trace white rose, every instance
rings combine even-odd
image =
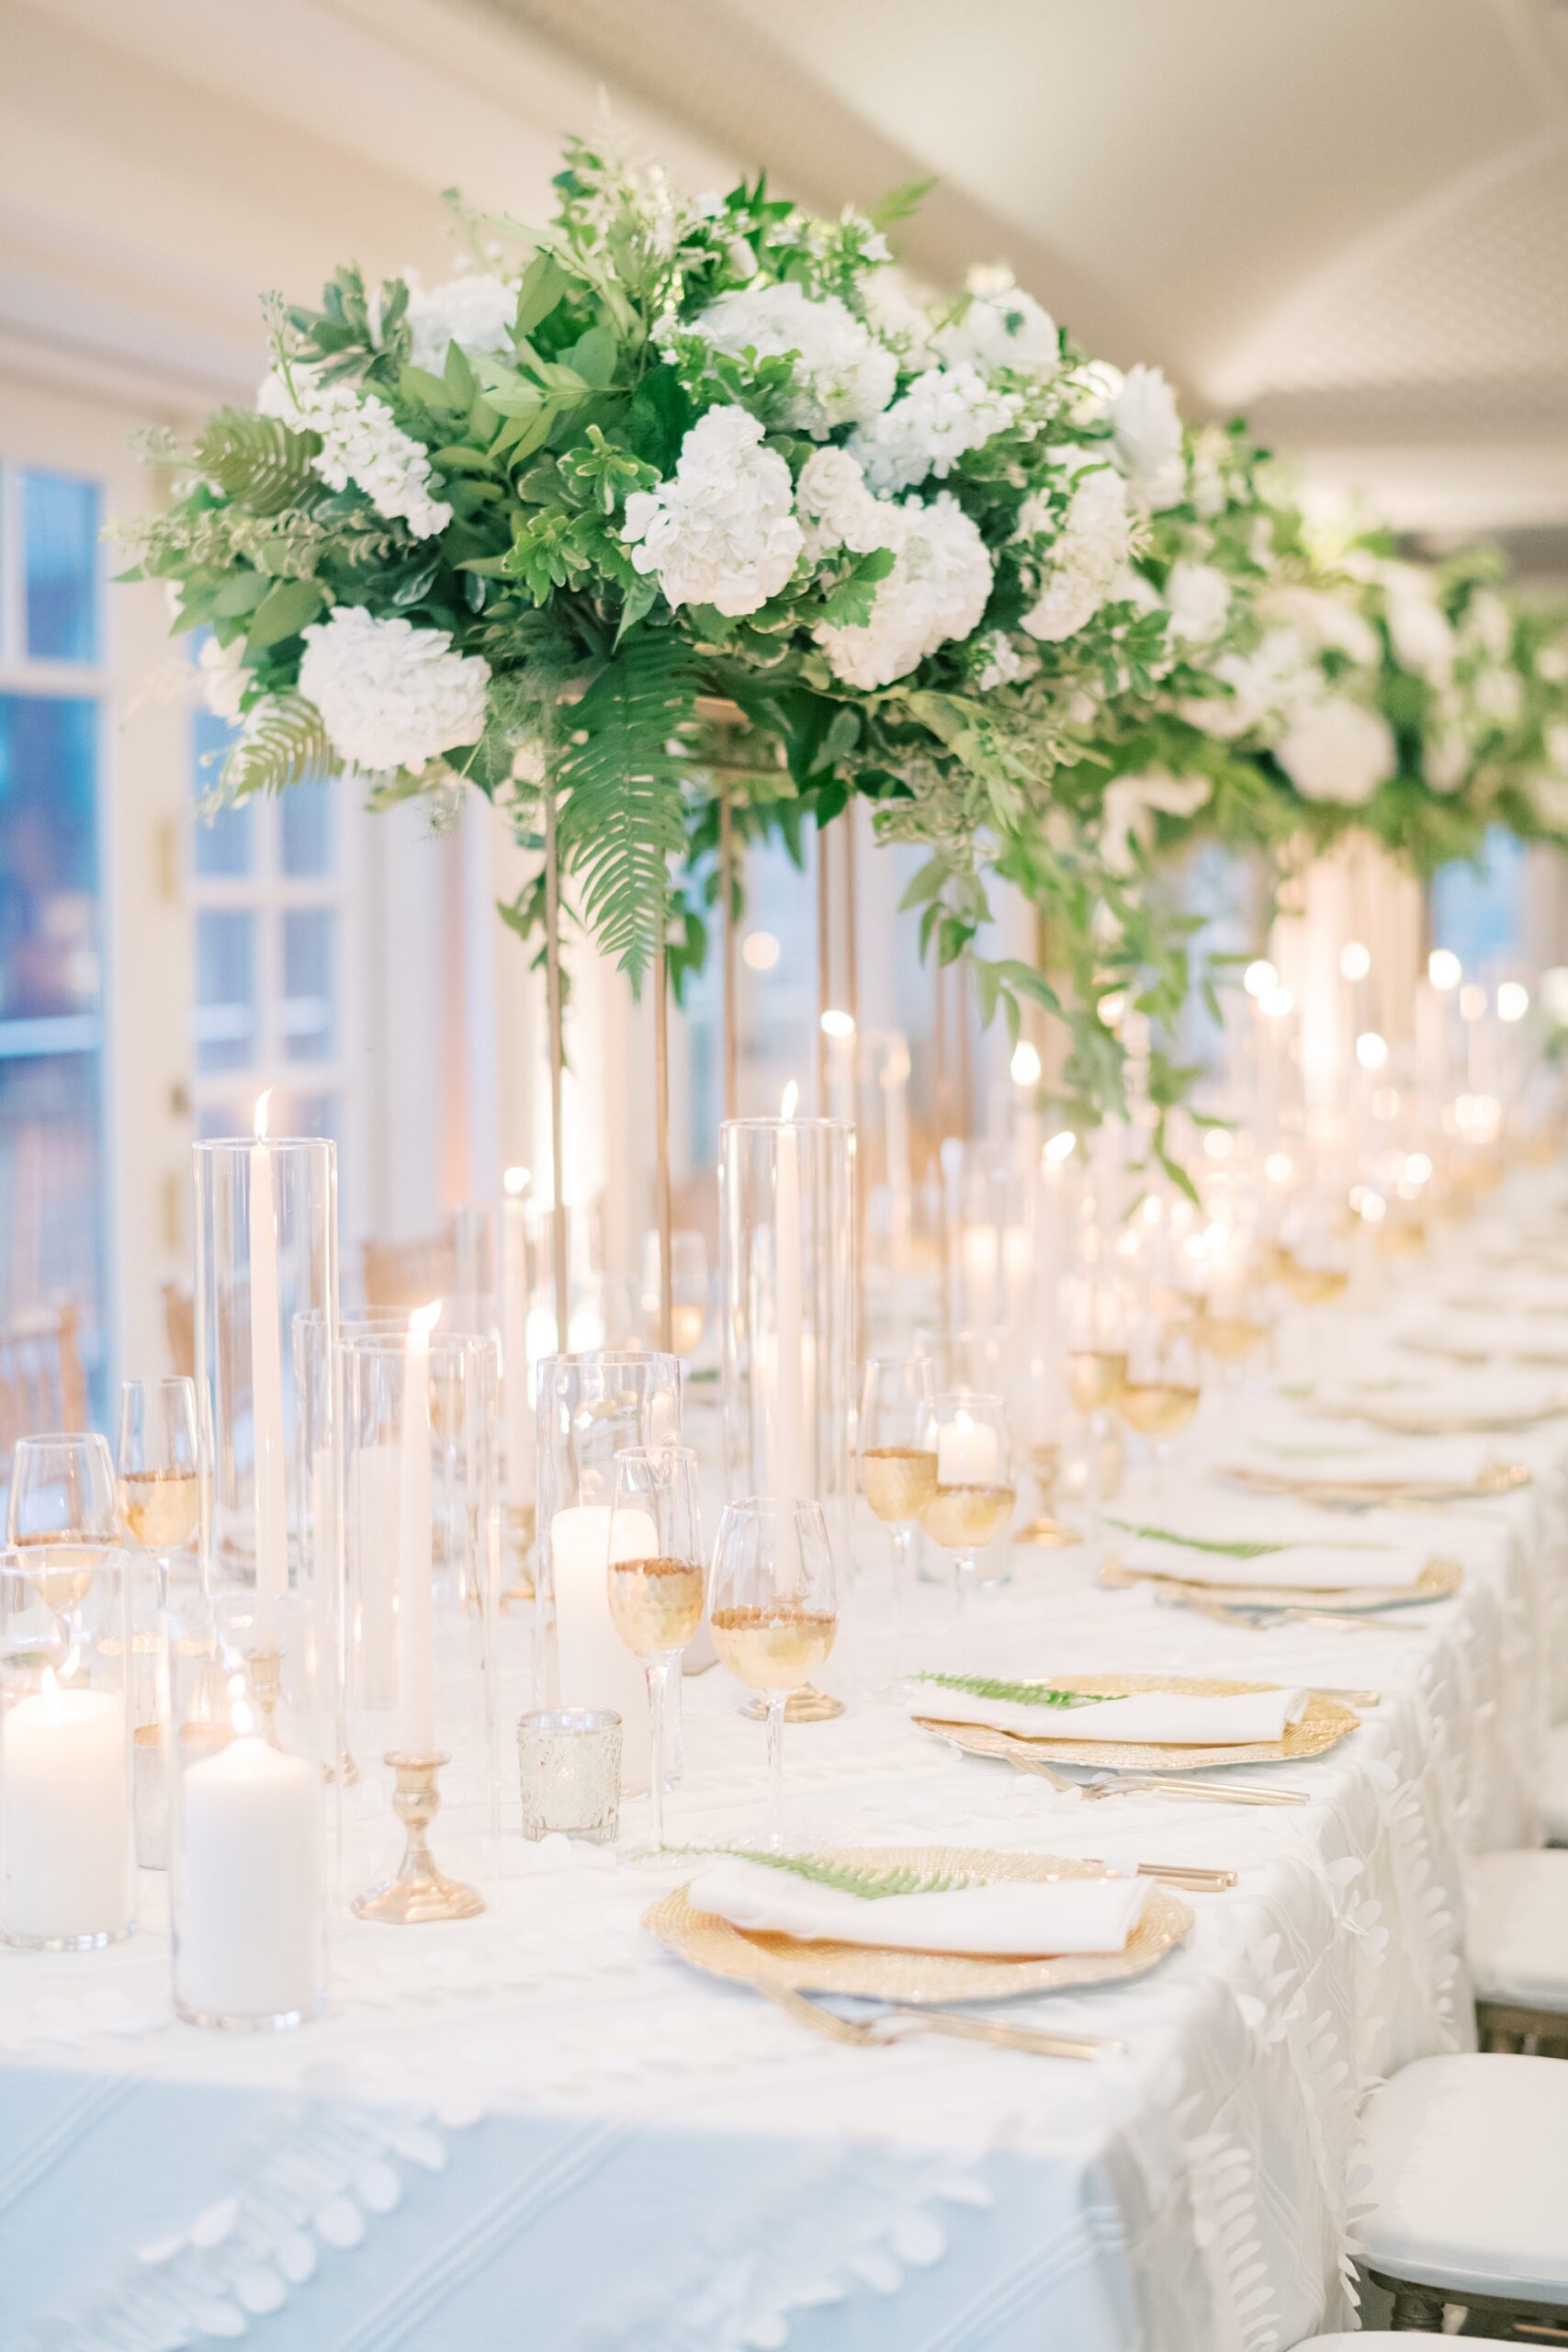
[[[447,749],[475,742],[484,728],[490,669],[483,658],[459,654],[446,631],[414,627],[406,617],[377,618],[363,607],[339,606],[325,622],[312,624],[302,632],[306,649],[299,670],[299,692],[318,708],[328,734],[343,763],[374,775],[401,768],[417,771]]]
[[[1397,753],[1392,729],[1382,716],[1342,695],[1328,695],[1302,712],[1277,748],[1276,757],[1303,798],[1353,805],[1362,804],[1396,772]]]
[[[1160,368],[1135,365],[1109,406],[1115,450],[1135,503],[1156,511],[1179,503],[1185,493],[1186,475],[1180,423],[1173,393]]]

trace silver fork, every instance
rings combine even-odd
[[[787,2014],[840,2045],[863,2048],[886,2046],[912,2036],[929,2034],[968,2041],[1036,2055],[1089,2061],[1108,2052],[1122,2053],[1126,2046],[1121,2041],[1070,2036],[988,2018],[968,2018],[907,2005],[888,2004],[871,2018],[849,2019],[818,2005],[779,1980],[764,1977],[753,1980],[764,1996]]]

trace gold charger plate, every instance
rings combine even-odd
[[[1269,1497],[1292,1498],[1330,1507],[1382,1508],[1396,1511],[1407,1504],[1440,1503],[1494,1497],[1516,1490],[1532,1481],[1529,1467],[1515,1462],[1491,1464],[1474,1480],[1410,1479],[1401,1481],[1316,1476],[1302,1471],[1246,1464],[1222,1465],[1216,1474],[1222,1482],[1242,1492]]]
[[[775,1934],[750,1934],[691,1905],[689,1884],[665,1896],[645,1913],[642,1925],[693,1965],[717,1975],[750,1982],[771,1981],[796,1990],[852,1996],[920,2005],[998,1999],[1133,1977],[1153,1966],[1190,1932],[1194,1915],[1187,1904],[1164,1886],[1154,1885],[1139,1924],[1122,1953],[1022,1960],[910,1952],[829,1942],[806,1942]],[[1102,1878],[1114,1874],[1083,1860],[962,1847],[842,1849],[827,1859],[880,1868],[896,1866],[1008,1882],[1043,1883],[1068,1877]]]
[[[1075,1740],[1066,1735],[1006,1732],[1003,1736],[1051,1763],[1067,1763],[1111,1771],[1159,1772],[1212,1770],[1228,1765],[1292,1761],[1322,1754],[1360,1724],[1359,1715],[1348,1706],[1314,1690],[1299,1723],[1290,1725],[1280,1742],[1201,1747],[1186,1744]],[[1103,1698],[1156,1691],[1198,1696],[1247,1695],[1280,1687],[1268,1682],[1128,1674],[1106,1677],[1062,1677],[1050,1686]],[[915,1720],[953,1740],[971,1726],[953,1724],[933,1706],[931,1716]],[[1065,1724],[1072,1720],[1069,1710],[1059,1718]]]
[[[1464,1435],[1502,1434],[1533,1429],[1568,1414],[1568,1398],[1558,1396],[1529,1412],[1492,1416],[1483,1411],[1430,1415],[1417,1409],[1371,1404],[1357,1406],[1350,1417],[1385,1432],[1406,1437],[1450,1437]]]
[[[1461,1587],[1463,1570],[1459,1562],[1435,1558],[1427,1561],[1415,1585],[1382,1588],[1368,1585],[1301,1588],[1222,1584],[1167,1577],[1110,1562],[1101,1564],[1098,1579],[1106,1586],[1121,1589],[1145,1585],[1157,1592],[1224,1606],[1328,1610],[1337,1612],[1365,1612],[1449,1598]]]

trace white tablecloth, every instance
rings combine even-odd
[[[844,1719],[787,1736],[794,1830],[840,1841],[951,1842],[1236,1867],[1235,1890],[1197,1898],[1190,1941],[1141,1980],[1022,2006],[1066,2030],[1122,2038],[1127,2055],[1078,2065],[933,2041],[865,2052],[830,2046],[745,1991],[697,1976],[646,1937],[638,1917],[681,1863],[626,1865],[587,1849],[490,1847],[458,1805],[437,1824],[435,1849],[449,1867],[486,1871],[487,1916],[459,1928],[335,1928],[332,2015],[278,2041],[202,2034],[171,2018],[162,1877],[144,1873],[141,1929],[128,1946],[85,1958],[0,1953],[0,2346],[123,2352],[243,2336],[295,2352],[438,2352],[505,2342],[549,2352],[1270,2352],[1350,2318],[1354,2110],[1368,2083],[1419,2053],[1467,2046],[1473,2026],[1460,1954],[1466,1854],[1537,1836],[1532,1776],[1562,1651],[1566,1422],[1506,1442],[1537,1472],[1526,1489],[1408,1523],[1466,1568],[1457,1597],[1386,1619],[1398,1632],[1228,1628],[1095,1583],[1088,1552],[1020,1556],[1014,1585],[979,1598],[976,1653],[1009,1675],[1155,1669],[1379,1689],[1359,1729],[1325,1757],[1280,1772],[1314,1799],[1298,1810],[1209,1806],[1145,1794],[1095,1804],[939,1746],[885,1694],[892,1658],[878,1532],[871,1528],[837,1679],[857,1696]],[[684,1686],[685,1779],[666,1810],[671,1838],[754,1841],[762,1811],[761,1728],[737,1721],[737,1690],[716,1668]],[[952,1602],[923,1591],[904,1665],[951,1662]],[[1324,1318],[1325,1354],[1366,1355],[1347,1319]],[[1489,1294],[1528,1295],[1529,1274],[1485,1268]],[[1450,1255],[1473,1271],[1487,1228],[1472,1227]],[[1429,1263],[1419,1274],[1423,1307],[1444,1280]]]

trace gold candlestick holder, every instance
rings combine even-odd
[[[405,1849],[394,1876],[355,1899],[351,1907],[357,1917],[390,1924],[419,1924],[471,1917],[486,1910],[485,1899],[475,1888],[446,1877],[437,1869],[428,1847],[427,1831],[439,1808],[438,1774],[450,1757],[445,1754],[410,1757],[393,1751],[383,1759],[396,1773],[393,1808],[406,1833]]]

